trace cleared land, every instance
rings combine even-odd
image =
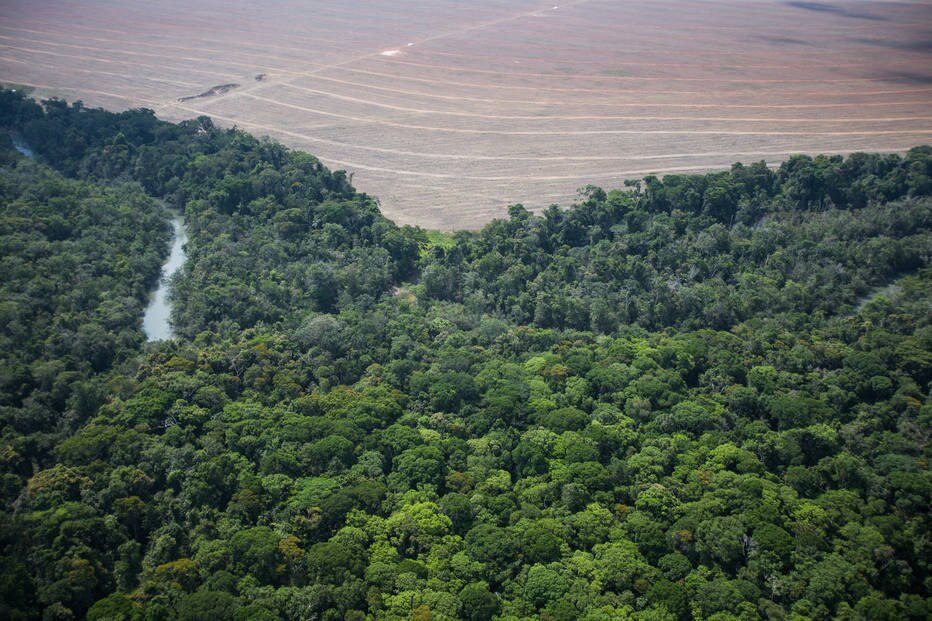
[[[40,96],[58,96],[108,108],[147,107],[172,121],[203,114],[314,153],[330,167],[350,171],[356,187],[379,197],[384,213],[399,222],[441,229],[473,228],[505,213],[505,206],[518,201],[535,210],[556,202],[566,206],[587,183],[618,188],[627,177],[725,168],[736,160],[778,162],[793,153],[899,152],[932,140],[932,2],[813,2],[658,0],[583,0],[558,4],[520,0],[345,1],[274,0],[250,5],[217,0],[143,2],[124,0],[15,0],[0,4],[0,82],[34,86]]]

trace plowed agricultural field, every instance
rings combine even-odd
[[[148,107],[170,121],[204,115],[316,154],[328,166],[349,171],[357,188],[379,197],[384,212],[397,221],[442,229],[474,228],[504,213],[508,204],[519,202],[537,210],[555,202],[567,207],[583,186],[619,187],[627,177],[726,168],[736,160],[777,163],[792,153],[900,152],[932,140],[932,2],[789,2],[736,0],[547,0],[343,0],[270,0],[249,3],[224,0],[8,0],[0,4],[0,82],[34,86],[38,96],[56,96],[113,109]]]

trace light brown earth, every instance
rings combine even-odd
[[[619,187],[627,177],[724,168],[738,160],[777,163],[792,153],[900,152],[932,140],[932,2],[789,2],[738,0],[547,0],[343,0],[269,0],[247,4],[218,0],[9,0],[0,4],[0,82],[34,85],[40,96],[56,96],[113,109],[148,106],[164,119],[177,120],[203,114],[314,153],[330,167],[352,172],[355,186],[380,198],[383,211],[395,221],[442,229],[474,228],[504,213],[507,205],[518,201],[536,210],[554,202],[567,207],[582,186]],[[213,96],[180,101],[231,83],[240,86]]]

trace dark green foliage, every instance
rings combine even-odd
[[[113,594],[96,602],[88,611],[86,617],[88,621],[134,621],[141,618],[141,607],[135,605],[127,596],[120,594]]]
[[[498,599],[489,589],[488,584],[481,582],[465,585],[459,594],[459,598],[462,603],[462,617],[471,621],[489,621],[498,613],[500,606]]]
[[[239,605],[236,599],[230,593],[211,591],[201,591],[184,596],[178,603],[177,612],[179,621],[233,621],[235,612]]]
[[[11,119],[4,127],[15,127],[42,160],[66,174],[99,181],[132,180],[185,215],[190,232],[189,261],[175,288],[174,324],[177,331],[189,337],[229,319],[232,310],[240,327],[281,320],[290,311],[310,308],[327,312],[363,297],[379,297],[395,280],[411,276],[424,233],[411,227],[398,228],[379,214],[375,201],[353,190],[342,171],[331,173],[314,158],[235,130],[219,130],[205,117],[178,125],[158,121],[150,110],[134,110],[116,114],[53,100],[44,103],[44,108],[6,93],[0,115]],[[159,227],[151,225],[136,230],[161,234]],[[131,252],[130,259],[140,261],[139,252]],[[260,287],[254,274],[263,273]]]
[[[539,217],[516,205],[506,219],[438,241],[417,229],[396,227],[379,215],[375,202],[307,155],[199,119],[173,126],[142,110],[113,114],[56,101],[40,105],[0,91],[0,125],[19,134],[54,171],[0,148],[4,280],[0,294],[0,617],[15,619],[542,619],[926,619],[929,612],[929,383],[932,378],[930,186],[932,150],[923,146],[901,156],[794,157],[775,172],[758,163],[704,176],[647,177],[630,193],[587,187],[573,209],[548,208]],[[169,237],[160,201],[184,211],[190,230],[189,261],[174,290],[178,340],[143,346],[138,321]]]
[[[762,163],[704,176],[668,176],[662,181],[649,176],[642,184],[644,191],[634,194],[590,188],[586,201],[565,212],[551,206],[540,218],[518,209],[508,221],[496,221],[474,236],[458,236],[453,247],[431,255],[423,271],[426,296],[463,302],[471,310],[498,314],[523,324],[609,333],[628,323],[656,329],[668,326],[726,329],[743,320],[787,311],[832,314],[854,303],[861,295],[895,275],[928,265],[930,207],[925,189],[905,182],[908,169],[929,167],[930,153],[925,147],[912,150],[907,157],[855,154],[848,159],[793,157],[774,175]],[[831,174],[840,188],[858,179],[869,185],[864,200],[852,200],[809,179]],[[757,206],[738,209],[738,203]]]
[[[325,583],[340,584],[354,576],[361,575],[365,567],[365,556],[361,550],[353,546],[349,546],[336,542],[326,542],[313,545],[308,551],[306,558],[309,576],[316,581]]]

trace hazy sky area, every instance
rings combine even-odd
[[[380,198],[384,213],[396,221],[443,229],[474,228],[504,213],[507,205],[518,201],[535,210],[556,202],[566,207],[585,184],[619,187],[626,178],[727,167],[736,160],[778,162],[791,153],[901,152],[932,140],[932,2],[855,2],[651,0],[580,0],[564,3],[519,0],[343,1],[273,0],[251,3],[216,0],[6,1],[0,4],[0,82],[34,86],[39,97],[57,96],[113,110],[147,106],[169,121],[204,115],[310,152],[332,168],[348,170],[356,187]]]

